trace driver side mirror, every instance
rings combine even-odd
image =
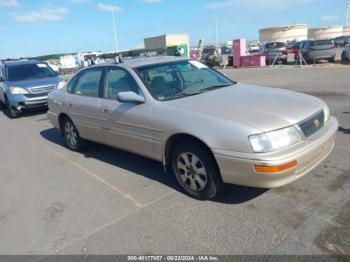
[[[127,92],[121,92],[119,93],[117,98],[119,102],[133,103],[140,104],[145,103],[145,99],[144,97],[139,95],[134,92],[129,91]]]

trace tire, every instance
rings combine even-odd
[[[78,131],[72,121],[67,117],[65,117],[62,122],[62,133],[66,143],[67,147],[73,151],[80,151],[85,148],[86,144],[85,140],[81,139],[79,135]]]
[[[183,142],[176,146],[171,157],[171,169],[173,174],[184,191],[185,193],[194,198],[201,200],[208,200],[213,198],[219,194],[222,190],[224,185],[218,168],[215,159],[205,147],[195,142],[192,142]]]
[[[6,104],[4,103],[0,100],[0,109],[6,108]]]
[[[345,52],[343,52],[341,57],[343,62],[349,61],[348,60],[348,59]]]
[[[6,104],[6,108],[7,114],[9,118],[14,119],[19,117],[20,113],[19,111],[13,109],[10,104],[7,98],[7,97],[5,98]]]
[[[335,63],[335,57],[331,57],[333,58],[328,59],[328,62],[333,63]]]

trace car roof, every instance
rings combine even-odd
[[[169,56],[159,56],[157,57],[147,57],[131,59],[127,60],[129,59],[123,60],[125,61],[119,65],[121,65],[132,68],[136,68],[145,66],[161,64],[165,63],[178,62],[182,61],[186,61],[189,59],[188,58]]]
[[[9,66],[15,65],[19,65],[34,64],[40,64],[44,62],[37,60],[7,60],[9,61],[3,60],[5,61],[1,61],[6,65],[10,65]]]

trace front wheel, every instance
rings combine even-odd
[[[10,103],[7,98],[6,96],[6,106],[8,118],[9,116],[12,119],[18,118],[20,113],[20,112],[12,108],[11,104]]]
[[[69,148],[74,151],[79,151],[84,148],[85,144],[85,142],[84,140],[80,138],[79,134],[75,126],[71,120],[67,117],[63,120],[62,132],[66,143]]]
[[[345,52],[343,52],[341,58],[342,56],[342,61],[344,62],[348,61],[348,59]]]
[[[4,103],[0,100],[0,108],[6,108],[6,104]]]
[[[208,150],[204,147],[194,142],[184,142],[176,146],[172,155],[171,162],[172,170],[179,184],[186,193],[191,196],[198,199],[205,200],[214,198],[223,189],[223,182],[215,160]]]

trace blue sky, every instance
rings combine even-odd
[[[109,11],[112,7],[116,12],[117,18],[119,45],[122,49],[135,47],[143,43],[143,38],[166,33],[189,33],[192,43],[197,43],[200,37],[204,38],[206,43],[214,41],[215,33],[215,15],[218,19],[220,43],[236,38],[258,39],[258,32],[259,28],[296,23],[307,23],[312,26],[342,25],[345,21],[345,9],[347,0],[97,0],[0,0],[0,57],[41,55],[61,52],[91,50],[110,51],[114,50],[112,19]]]

